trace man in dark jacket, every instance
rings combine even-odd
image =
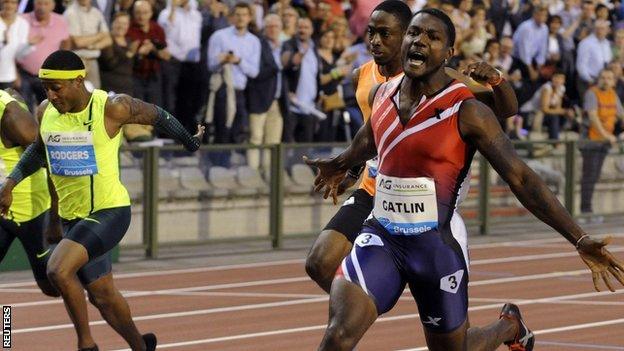
[[[284,122],[284,142],[312,142],[314,133],[315,119],[313,114],[315,110],[315,104],[318,95],[319,79],[319,59],[317,49],[312,39],[313,31],[313,26],[310,18],[300,18],[297,24],[297,36],[283,43],[282,50],[282,58],[284,78],[288,87],[291,114]]]
[[[283,140],[289,143],[293,142],[306,143],[312,142],[319,112],[315,107],[318,96],[320,81],[320,61],[317,49],[312,39],[313,31],[313,24],[309,18],[300,18],[297,23],[297,33],[295,37],[285,42],[282,47],[282,59],[284,80],[288,90],[288,99],[290,103],[289,114],[284,121],[284,127]],[[289,167],[296,163],[300,163],[302,155],[310,153],[305,149],[298,148],[288,156],[287,166]],[[326,117],[321,112],[321,117]]]
[[[261,47],[260,69],[257,77],[248,81],[247,88],[247,99],[250,122],[250,143],[255,145],[266,144],[277,144],[281,141],[283,129],[283,116],[287,116],[287,92],[282,80],[281,45],[279,38],[282,28],[281,18],[275,14],[268,14],[264,20],[264,35],[259,36]],[[249,167],[258,168],[262,167],[267,172],[270,164],[268,150],[264,150],[262,160],[260,158],[260,149],[250,149],[247,153]]]

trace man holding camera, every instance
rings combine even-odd
[[[249,135],[249,118],[246,105],[245,90],[249,79],[254,78],[258,75],[260,68],[261,45],[259,38],[249,32],[249,26],[252,20],[252,9],[250,5],[244,2],[238,2],[232,10],[232,26],[217,31],[210,37],[208,47],[208,70],[212,73],[210,91],[216,94],[215,101],[227,101],[226,105],[222,103],[214,103],[214,131],[215,143],[244,143]],[[229,158],[225,156],[220,161],[214,160],[218,165],[229,166]]]

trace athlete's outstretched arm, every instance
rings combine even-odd
[[[304,160],[307,164],[318,168],[319,172],[314,181],[315,191],[319,191],[325,187],[324,198],[326,198],[331,194],[335,205],[337,202],[337,193],[339,184],[344,178],[346,173],[350,168],[363,163],[376,156],[376,148],[374,140],[372,128],[369,119],[363,127],[358,131],[351,144],[342,154],[330,159],[317,159],[311,160],[304,157]]]
[[[105,111],[107,130],[110,134],[115,135],[124,124],[133,124],[152,125],[158,130],[174,138],[183,144],[188,151],[196,151],[201,146],[201,138],[204,132],[204,127],[199,125],[197,135],[191,135],[180,123],[177,119],[157,105],[151,104],[124,94],[118,94],[113,97],[108,99],[106,104]]]
[[[481,103],[475,100],[468,100],[462,104],[460,110],[459,125],[460,131],[465,140],[476,147],[483,156],[491,163],[493,167],[509,185],[511,189],[523,205],[537,217],[557,231],[576,247],[581,257],[592,271],[595,287],[598,291],[598,280],[601,276],[610,290],[615,291],[610,281],[609,272],[624,285],[624,266],[613,257],[606,249],[607,241],[598,242],[588,237],[586,233],[580,228],[540,177],[519,158],[510,141],[502,130],[491,110]]]

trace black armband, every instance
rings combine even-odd
[[[28,177],[46,165],[46,158],[41,142],[36,142],[27,147],[16,166],[7,177],[13,179],[17,183]]]
[[[365,168],[365,163],[363,164],[357,165],[353,167],[347,171],[347,175],[355,179],[359,179],[361,175]]]
[[[178,120],[166,111],[158,106],[154,105],[157,109],[158,115],[155,120],[154,127],[160,132],[162,132],[172,137],[183,144],[186,150],[193,152],[198,150],[201,144],[199,139],[190,134],[181,124]]]

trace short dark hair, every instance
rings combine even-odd
[[[78,55],[71,51],[65,50],[57,50],[48,56],[43,63],[41,67],[42,69],[63,70],[79,70],[86,69],[83,62]]]
[[[233,6],[232,10],[232,14],[237,8],[241,8],[246,9],[248,10],[250,14],[253,14],[254,10],[253,12],[252,6],[249,3],[245,2],[238,2]]]
[[[547,21],[547,22],[549,25],[553,22],[558,21],[560,23],[562,23],[562,19],[561,16],[557,15],[550,15]]]
[[[453,47],[455,44],[456,34],[455,27],[452,21],[447,14],[442,11],[438,9],[432,8],[425,8],[415,13],[414,17],[420,14],[427,14],[437,18],[438,19],[443,22],[446,28],[448,38],[447,39],[447,43],[448,47]]]
[[[402,1],[398,0],[387,0],[382,2],[374,8],[373,12],[380,11],[388,13],[392,15],[397,18],[402,29],[406,30],[412,18],[412,14],[410,9],[408,5]]]

